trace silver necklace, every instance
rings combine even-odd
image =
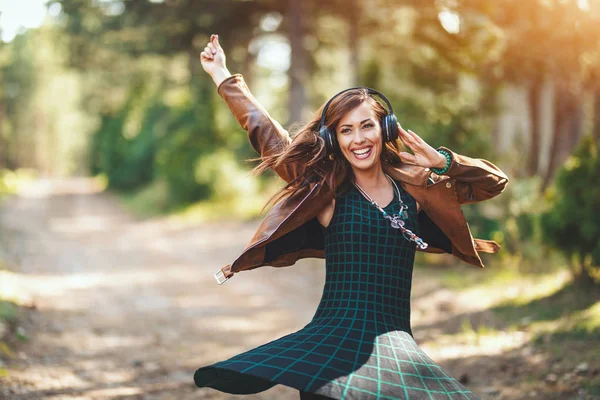
[[[360,186],[357,182],[353,180],[353,184],[359,191],[371,204],[382,212],[384,218],[388,219],[392,227],[396,229],[400,229],[403,235],[407,240],[415,242],[420,249],[425,249],[429,246],[421,238],[405,227],[405,220],[409,218],[407,213],[408,205],[402,201],[401,194],[394,180],[386,174],[384,174],[394,187],[395,193],[397,194],[400,207],[399,213],[397,214],[390,215],[371,198]]]

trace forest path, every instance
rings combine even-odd
[[[289,268],[261,268],[238,275],[219,287],[213,277],[214,272],[234,259],[251,237],[259,221],[243,223],[227,222],[189,226],[164,218],[137,220],[124,210],[113,195],[100,192],[88,178],[60,180],[40,180],[27,185],[19,195],[6,200],[0,211],[0,224],[4,247],[3,256],[15,272],[3,275],[11,281],[6,284],[36,306],[22,326],[29,341],[19,345],[15,356],[4,365],[7,375],[0,378],[0,398],[23,399],[226,399],[241,398],[210,389],[194,387],[193,374],[198,367],[224,359],[302,328],[311,319],[320,299],[324,281],[323,260],[304,260]],[[457,321],[452,316],[465,311],[452,291],[440,288],[435,271],[416,267],[413,288],[413,324],[416,340],[433,337],[448,328],[445,321]],[[490,388],[485,369],[461,359],[461,355],[477,354],[477,350],[445,346],[441,349],[422,347],[456,378],[468,373],[470,388]],[[280,385],[246,399],[297,399],[297,391]]]

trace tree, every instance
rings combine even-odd
[[[541,224],[544,240],[564,252],[572,262],[572,270],[575,278],[588,282],[600,283],[600,227],[600,162],[600,156],[597,145],[590,136],[585,136],[577,150],[558,171],[554,188],[550,193],[551,209],[542,215]]]

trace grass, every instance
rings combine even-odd
[[[11,322],[15,320],[17,313],[18,305],[12,301],[4,300],[0,297],[0,322]]]
[[[487,298],[489,309],[504,327],[510,329],[524,329],[536,335],[553,335],[560,337],[568,336],[589,339],[593,337],[600,338],[600,286],[585,286],[573,281],[566,269],[547,272],[523,274],[509,268],[502,270],[498,269],[484,276],[472,272],[468,274],[445,273],[442,280],[444,286],[457,290],[460,284],[460,291],[475,298]]]
[[[17,325],[20,308],[19,304],[11,297],[5,293],[2,286],[0,286],[0,360],[3,358],[14,358],[15,356],[10,344],[13,336],[22,341],[27,338],[22,337],[13,333],[15,326]],[[0,365],[0,377],[5,376],[8,374],[5,368]],[[3,284],[6,283],[4,276],[5,271],[0,270],[0,278]]]
[[[600,397],[600,378],[596,378],[586,382],[584,382],[582,386],[590,395]]]
[[[19,275],[9,271],[4,263],[0,259],[0,344],[0,358],[13,358],[14,354],[11,347],[17,341],[27,341],[28,337],[23,332],[19,326],[19,322],[22,317],[22,313],[31,299],[23,292],[21,284],[19,284]],[[4,374],[2,368],[0,368],[0,375]]]
[[[475,270],[453,271],[442,273],[442,285],[456,292],[463,303],[480,305],[472,312],[467,312],[456,317],[460,328],[451,333],[437,336],[431,347],[456,346],[475,346],[481,350],[493,353],[495,363],[509,363],[516,359],[522,359],[521,363],[530,367],[520,370],[518,378],[511,378],[511,387],[522,389],[528,387],[542,393],[552,389],[544,379],[551,371],[561,379],[570,374],[560,390],[568,398],[579,389],[584,389],[588,395],[600,396],[600,286],[588,286],[573,280],[566,268],[549,270],[543,272],[523,274],[514,269],[490,267],[488,271]],[[573,374],[574,369],[583,363],[589,364],[589,372],[580,375]],[[529,348],[534,349],[532,353],[521,352]],[[541,363],[534,361],[540,359],[548,360]]]

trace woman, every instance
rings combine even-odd
[[[300,258],[315,257],[326,258],[326,279],[322,297],[313,319],[303,329],[223,361],[198,369],[194,377],[196,385],[237,394],[259,393],[279,383],[299,390],[301,399],[318,398],[349,399],[473,399],[477,397],[457,380],[449,376],[420,349],[413,339],[410,324],[410,294],[415,251],[447,252],[473,265],[484,267],[477,251],[496,252],[499,247],[495,242],[473,239],[459,205],[488,199],[502,192],[508,180],[505,174],[489,161],[462,156],[445,147],[435,150],[412,131],[406,131],[397,125],[391,107],[383,95],[369,88],[353,88],[339,93],[321,108],[315,117],[292,140],[287,133],[257,102],[239,75],[231,75],[226,67],[225,54],[214,34],[201,55],[202,66],[212,78],[235,117],[248,132],[250,142],[262,157],[257,172],[272,168],[288,184],[272,199],[275,204],[268,212],[248,246],[236,260],[214,274],[220,284],[237,273],[267,265],[280,267],[294,264]],[[389,107],[387,111],[374,96],[379,95]],[[403,143],[414,153],[403,151]]]

